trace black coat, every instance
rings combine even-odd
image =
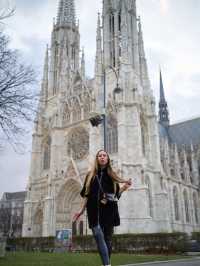
[[[116,198],[120,198],[119,191],[119,187],[118,183],[116,187],[116,193],[114,190],[114,184],[111,177],[107,174],[107,170],[106,168],[102,170],[100,169],[97,176],[94,177],[91,182],[90,187],[89,193],[87,196],[85,192],[86,190],[86,186],[85,186],[87,178],[87,176],[80,194],[82,197],[86,197],[88,198],[86,207],[87,209],[88,220],[89,224],[89,228],[91,228],[97,225],[99,219],[99,224],[102,226],[116,226],[120,225],[120,221],[117,201],[107,201],[106,205],[101,203],[101,199],[103,198],[103,193],[113,193],[115,192]],[[101,186],[100,188],[99,181],[101,181]]]

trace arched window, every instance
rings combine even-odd
[[[51,152],[51,139],[49,136],[44,143],[44,147],[43,158],[43,169],[46,170],[50,168],[50,164]]]
[[[121,10],[118,15],[118,31],[121,32]]]
[[[75,63],[76,53],[75,46],[72,46],[72,51],[71,49],[72,53],[72,58],[71,56],[72,62],[72,68],[75,69]]]
[[[147,154],[147,149],[146,149],[148,145],[148,131],[146,123],[143,116],[141,115],[140,119],[141,127],[141,137],[142,151],[144,156],[148,155]]]
[[[63,125],[68,125],[66,124],[70,123],[70,111],[67,103],[64,108],[63,115]]]
[[[111,11],[110,16],[110,21],[109,19],[110,28],[110,48],[111,60],[111,64],[114,68],[116,64],[115,51],[115,18],[113,13]]]
[[[195,220],[196,224],[199,224],[199,220],[198,207],[198,200],[197,195],[194,191],[193,196],[193,200],[194,210]]]
[[[193,174],[193,170],[192,159],[190,154],[187,154],[187,161],[189,169],[189,174],[191,183],[193,184],[194,183]]]
[[[90,112],[91,108],[91,104],[89,96],[86,96],[84,102],[83,113],[84,111],[84,117],[85,119],[89,117]]]
[[[145,134],[144,127],[145,126],[141,125],[141,131],[142,145],[142,150],[144,157],[146,155],[146,151],[145,138]]]
[[[189,204],[188,195],[186,190],[184,190],[183,195],[184,203],[185,215],[185,219],[188,224],[190,221],[189,208]]]
[[[116,118],[112,115],[110,114],[107,118],[107,149],[108,153],[112,154],[113,153],[117,153],[118,151],[118,126]]]
[[[81,108],[79,103],[77,99],[75,99],[73,103],[72,116],[72,121],[75,122],[80,121],[81,119]]]
[[[174,207],[175,219],[176,221],[180,220],[179,204],[178,195],[178,191],[176,185],[173,189],[173,197]]]
[[[147,196],[149,211],[149,216],[152,217],[153,217],[153,208],[152,195],[152,191],[150,179],[147,175],[145,178],[145,183],[147,186]]]

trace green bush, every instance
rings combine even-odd
[[[35,250],[42,251],[50,251],[54,249],[55,245],[55,237],[40,237],[36,238],[21,238],[7,239],[7,246],[11,246],[16,248],[17,251],[37,251]]]
[[[154,254],[173,254],[179,252],[183,252],[185,249],[187,239],[187,235],[184,233],[180,233],[165,233],[143,234],[129,234],[113,235],[113,252],[143,253]],[[56,247],[55,237],[42,237],[38,238],[25,238],[7,239],[7,246],[15,246],[17,251],[53,251]],[[92,252],[96,251],[96,244],[93,236],[89,235],[90,236],[74,236],[72,242],[72,250],[80,252]],[[199,238],[200,234],[196,234]]]
[[[147,253],[151,254],[156,253],[160,254],[165,253],[172,253],[183,252],[185,248],[187,239],[187,235],[184,233],[180,233],[165,233],[143,234],[128,234],[114,235],[112,243],[113,243],[113,252],[118,252],[141,253]],[[73,237],[73,249],[80,251],[96,251],[96,245],[94,240],[92,236]]]
[[[192,235],[192,239],[195,240],[196,240],[200,242],[200,232],[193,232]]]

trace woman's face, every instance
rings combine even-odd
[[[97,160],[99,165],[102,166],[106,166],[108,162],[108,156],[106,152],[104,151],[100,151],[97,156]]]

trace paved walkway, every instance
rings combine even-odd
[[[135,264],[121,265],[122,266],[137,266],[141,265],[152,266],[200,266],[200,257],[194,257],[196,258],[188,259],[177,260],[165,261],[151,262],[139,263]]]

